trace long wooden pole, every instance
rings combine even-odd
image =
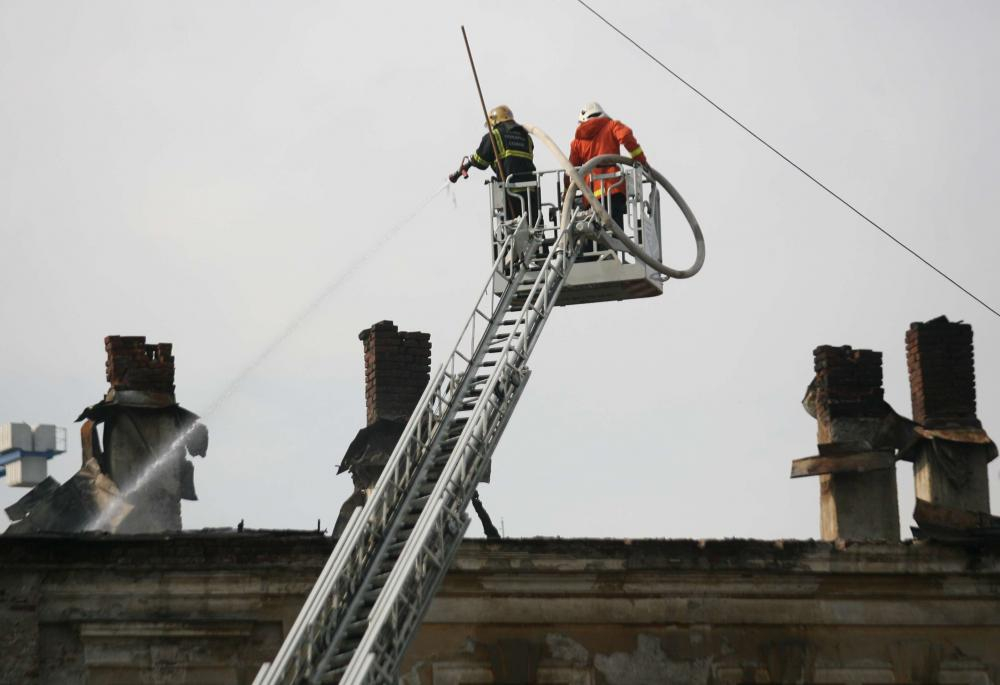
[[[472,55],[464,24],[461,29],[477,90],[485,120],[493,150],[499,176],[501,181],[505,182],[505,175],[502,163],[494,136],[494,128],[490,122],[477,72]]]

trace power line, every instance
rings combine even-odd
[[[953,279],[898,238],[862,212],[849,202],[750,129],[700,90],[661,61],[583,0],[575,0],[582,6],[667,72],[747,133],[861,218],[960,290],[999,318],[999,312]]]

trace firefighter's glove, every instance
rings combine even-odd
[[[464,157],[458,170],[449,176],[449,180],[453,183],[457,182],[459,177],[468,178],[468,171],[471,167],[471,163],[468,157]]]

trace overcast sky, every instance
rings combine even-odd
[[[179,402],[201,413],[323,289],[431,195],[478,141],[484,129],[458,26],[467,26],[488,103],[508,103],[520,121],[536,124],[568,146],[581,104],[594,99],[633,128],[650,161],[682,191],[704,228],[708,251],[705,269],[692,280],[669,282],[660,298],[556,309],[530,363],[534,374],[494,458],[493,481],[479,492],[507,536],[819,537],[818,480],[788,478],[791,459],[815,454],[815,423],[799,406],[817,344],[845,344],[884,351],[886,398],[901,414],[910,415],[903,336],[910,322],[945,314],[975,326],[980,416],[987,430],[1000,431],[1000,321],[846,210],[572,2],[39,2],[0,0],[0,331],[0,421],[54,422],[70,428],[70,452],[49,463],[60,482],[80,467],[77,413],[105,392],[103,336],[119,333],[174,343]],[[988,2],[592,2],[597,9],[765,138],[994,306],[1000,305],[996,210],[1000,147],[997,130],[1000,4]],[[454,205],[443,193],[361,266],[210,415],[211,450],[195,467],[199,502],[183,504],[185,527],[223,526],[329,528],[352,484],[334,468],[365,418],[360,330],[381,319],[431,333],[436,366],[450,348],[489,269],[487,195],[478,173],[455,187]],[[671,265],[686,267],[694,250],[679,213],[664,224]],[[909,465],[898,468],[904,538],[914,500]],[[8,506],[25,492],[0,485],[0,505]],[[998,508],[997,460],[990,470],[995,512]],[[538,167],[554,166],[540,149]]]

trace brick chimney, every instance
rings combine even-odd
[[[107,354],[106,369],[106,377],[113,390],[128,390],[154,393],[173,394],[175,389],[174,383],[175,369],[171,343],[146,344],[145,336],[107,336],[104,340]]]
[[[407,421],[417,404],[430,378],[431,343],[429,333],[400,331],[391,321],[382,321],[359,333],[359,339],[364,343],[365,365],[365,390],[368,426],[380,418],[403,422]]]
[[[926,427],[981,427],[976,414],[976,399],[972,327],[967,323],[951,322],[943,316],[924,323],[913,322],[905,335],[913,417],[916,422]]]
[[[912,452],[914,465],[914,485],[917,498],[932,505],[971,512],[990,513],[987,465],[996,455],[996,447],[982,430],[976,411],[974,358],[971,325],[951,321],[942,316],[929,321],[912,323],[905,336],[914,420],[920,425],[923,438]]]
[[[821,535],[824,540],[847,539],[899,540],[899,517],[894,452],[880,443],[883,423],[889,410],[883,398],[882,352],[848,347],[821,346],[814,349],[815,391],[815,411],[818,429],[819,461],[825,465],[815,473],[820,476],[821,504]]]
[[[885,413],[882,365],[882,352],[861,349],[856,350],[849,347],[819,346],[814,351],[814,368],[816,375],[816,413],[819,443],[847,442],[858,439],[855,434],[860,425],[872,420],[880,420]]]

